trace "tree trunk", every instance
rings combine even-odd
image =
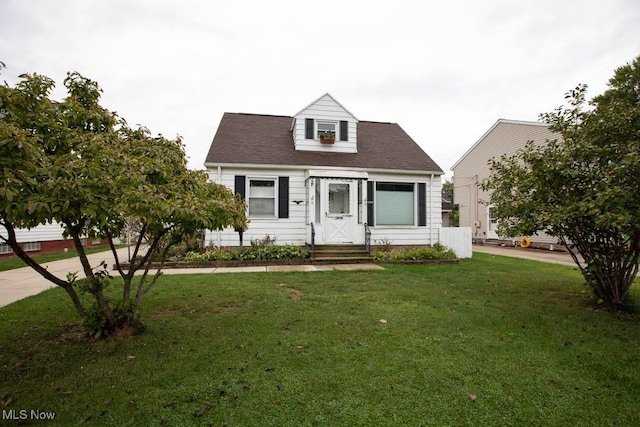
[[[39,264],[28,255],[19,245],[16,238],[15,229],[12,224],[6,223],[1,223],[7,231],[8,235],[7,243],[18,257],[30,267],[47,280],[64,289],[70,297],[77,313],[84,319],[86,315],[86,311],[79,299],[78,295],[73,286],[69,281],[61,279],[51,273],[44,267]]]
[[[140,307],[144,296],[155,284],[160,276],[169,248],[175,244],[170,242],[162,251],[160,255],[160,264],[157,271],[149,283],[149,285],[145,287],[146,280],[151,262],[148,263],[142,276],[136,293],[136,297],[132,307],[132,321],[137,322],[138,320]],[[159,242],[159,238],[153,242],[156,247]]]
[[[104,295],[102,282],[100,278],[93,277],[91,286],[92,292],[101,311],[107,320],[109,324],[109,330],[115,330],[118,326],[118,322],[114,314],[112,309]]]
[[[78,225],[73,225],[69,222],[65,222],[73,239],[81,263],[86,276],[90,280],[91,288],[91,292],[95,299],[100,310],[107,320],[110,330],[114,330],[118,327],[116,319],[112,309],[104,295],[103,288],[102,278],[95,275],[89,261],[84,247],[80,239],[80,231],[82,228]]]
[[[580,254],[585,261],[586,265],[582,266],[572,248],[567,246],[574,260],[578,266],[587,284],[593,291],[595,296],[607,305],[615,307],[623,306],[629,291],[636,277],[638,270],[638,259],[640,252],[640,236],[635,236],[629,239],[625,239],[618,234],[614,233],[595,238],[591,235],[578,235],[568,236],[576,252]]]

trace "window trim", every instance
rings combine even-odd
[[[339,138],[338,121],[330,120],[323,120],[319,119],[321,120],[315,120],[315,124],[314,122],[315,128],[314,139],[319,141],[320,139],[320,124],[332,125],[333,126],[334,138],[339,142]]]
[[[400,227],[418,227],[418,202],[417,198],[418,188],[417,182],[413,181],[391,181],[385,180],[383,181],[375,181],[373,190],[375,194],[374,201],[375,223],[375,227],[391,227],[395,228]],[[379,201],[378,188],[378,184],[403,184],[412,186],[412,210],[413,224],[379,224],[378,205]]]
[[[304,123],[304,131],[305,139],[308,140],[320,141],[319,131],[320,133],[319,124],[325,124],[333,126],[334,137],[336,142],[349,142],[349,135],[350,121],[337,118],[318,118],[306,117]]]
[[[247,176],[246,181],[246,196],[245,196],[247,204],[247,217],[251,219],[278,219],[278,204],[279,190],[278,177],[254,176]],[[274,192],[273,197],[269,197],[273,200],[273,214],[255,215],[250,215],[250,202],[252,197],[251,192],[251,181],[271,181],[273,184],[273,190]],[[266,197],[257,197],[260,198],[266,199]]]

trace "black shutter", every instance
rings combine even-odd
[[[418,226],[427,226],[426,215],[426,183],[418,183]]]
[[[235,178],[235,192],[236,194],[240,194],[243,199],[247,198],[246,197],[246,176],[236,175]]]
[[[346,121],[340,121],[340,141],[348,141],[348,122]]]
[[[289,177],[278,177],[278,218],[289,218]]]
[[[372,181],[367,181],[367,225],[374,226],[374,199],[375,183]]]
[[[308,119],[305,119],[305,138],[308,139],[314,139],[314,119],[310,118],[306,118]]]

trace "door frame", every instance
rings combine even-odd
[[[355,240],[357,220],[357,181],[350,179],[335,178],[323,180],[323,189],[322,193],[324,204],[323,214],[324,218],[325,243],[330,244],[354,244]],[[330,191],[330,187],[335,184],[348,186],[348,207],[347,212],[330,212],[330,199],[331,195]],[[345,238],[332,238],[334,230],[332,229],[341,223],[346,229],[346,233],[341,233]]]
[[[365,232],[367,193],[367,183],[368,176],[367,172],[351,171],[319,170],[308,170],[306,174],[307,220],[307,243],[314,241],[317,244],[348,244],[365,245]],[[352,242],[330,242],[327,236],[328,208],[328,197],[329,183],[342,182],[350,184],[350,207],[352,234]],[[315,239],[313,236],[315,231]]]
[[[492,213],[492,209],[495,209],[495,206],[491,205],[487,207],[487,225],[486,238],[489,239],[499,239],[498,235],[496,231],[497,227],[497,220],[492,218],[491,211]]]

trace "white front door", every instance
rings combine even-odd
[[[327,201],[326,205],[327,209],[325,213],[326,221],[326,242],[335,244],[346,243],[354,243],[354,238],[355,228],[357,220],[357,212],[355,212],[357,193],[354,180],[328,180],[325,195]]]
[[[497,231],[497,220],[494,215],[495,207],[489,206],[487,214],[487,239],[498,239]]]

